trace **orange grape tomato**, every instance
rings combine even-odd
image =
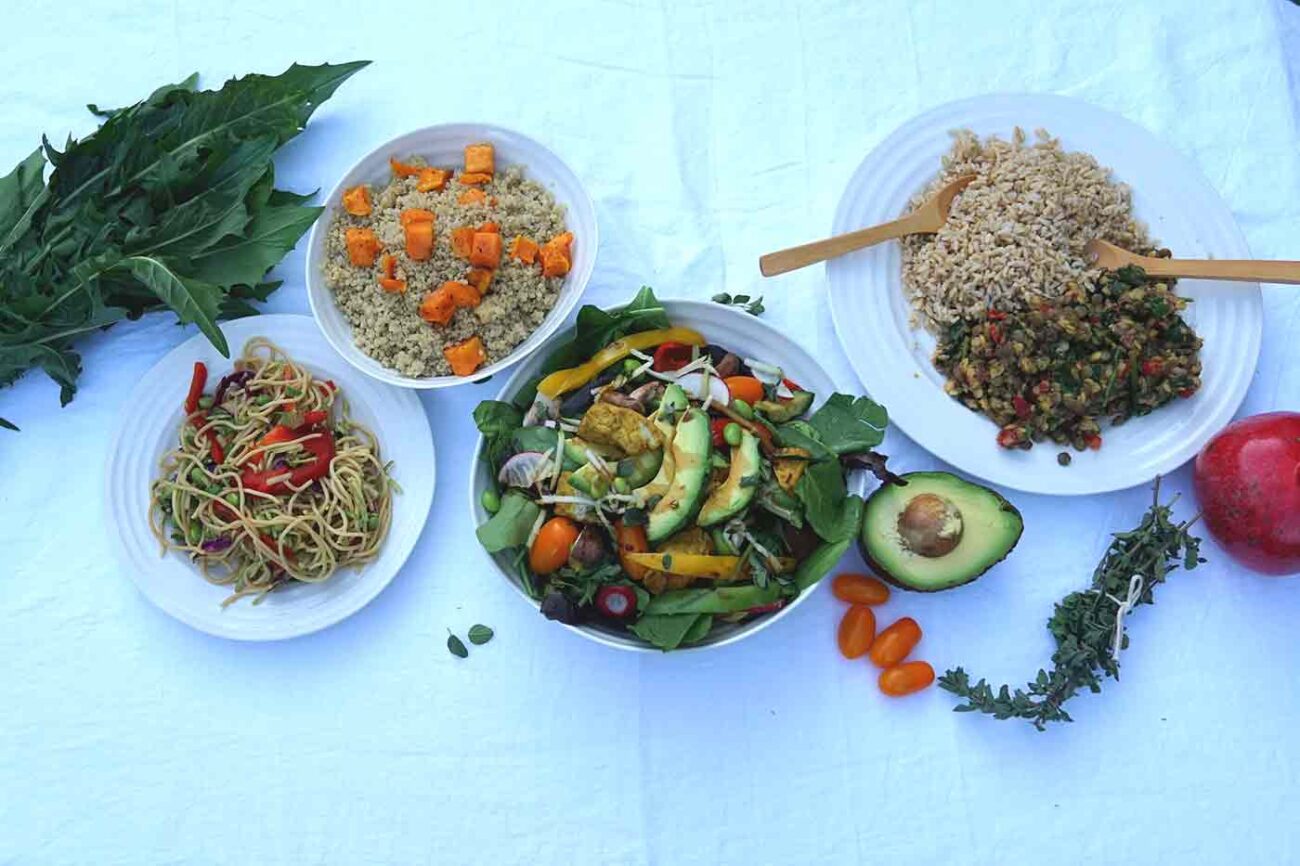
[[[865,655],[871,646],[875,635],[875,617],[871,608],[863,605],[853,605],[845,614],[840,623],[838,634],[838,644],[841,652],[847,659],[855,659]]]
[[[751,405],[764,399],[765,395],[762,383],[756,378],[749,376],[732,376],[723,379],[732,400],[740,399]]]
[[[935,681],[935,672],[929,663],[922,661],[910,661],[887,669],[881,672],[878,680],[879,688],[885,695],[899,697],[914,693],[924,689]]]
[[[888,601],[890,594],[889,587],[877,578],[862,573],[845,573],[836,576],[832,582],[832,592],[836,598],[852,604],[881,605]]]
[[[579,530],[576,524],[568,518],[556,516],[546,521],[538,533],[530,549],[529,558],[530,569],[538,575],[549,574],[557,570],[567,562],[572,545],[578,538]]]
[[[878,634],[870,649],[870,660],[880,668],[891,668],[901,663],[922,638],[922,630],[915,620],[909,617],[903,617],[889,626]]]

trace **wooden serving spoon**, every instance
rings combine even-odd
[[[761,274],[770,277],[801,268],[889,240],[912,234],[937,232],[947,220],[951,205],[956,195],[975,179],[975,175],[964,175],[946,185],[914,211],[900,219],[764,255],[759,260]]]
[[[1234,281],[1300,284],[1300,261],[1230,260],[1199,260],[1164,258],[1140,255],[1101,240],[1093,239],[1085,247],[1086,255],[1093,264],[1109,270],[1114,270],[1127,265],[1134,265],[1143,269],[1149,276],[1177,278],[1210,279]]]

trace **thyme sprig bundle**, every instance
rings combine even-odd
[[[1188,531],[1197,518],[1175,523],[1171,512],[1177,496],[1162,506],[1159,497],[1160,483],[1156,479],[1152,504],[1135,530],[1116,534],[1094,573],[1091,588],[1068,595],[1057,606],[1047,625],[1057,644],[1050,672],[1043,670],[1023,689],[1012,689],[1006,684],[995,691],[983,678],[973,685],[962,666],[948,671],[939,679],[939,686],[963,699],[956,712],[982,712],[998,719],[1021,718],[1043,731],[1048,723],[1073,721],[1062,705],[1084,688],[1099,693],[1103,677],[1119,678],[1119,652],[1129,645],[1122,617],[1132,608],[1154,602],[1154,588],[1180,566],[1189,570],[1206,561],[1199,556],[1200,539]]]

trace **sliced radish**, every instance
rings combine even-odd
[[[553,462],[549,454],[533,451],[524,451],[511,456],[502,466],[499,472],[498,481],[502,486],[526,489],[531,488],[540,480],[549,476]]]
[[[597,608],[604,614],[609,617],[621,619],[629,616],[637,610],[637,599],[634,591],[631,587],[620,585],[608,585],[601,588],[596,595],[595,602]]]
[[[730,393],[724,382],[718,377],[697,372],[688,374],[677,379],[677,383],[691,398],[701,401],[711,398],[712,403],[725,406],[731,404]]]

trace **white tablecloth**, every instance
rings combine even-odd
[[[24,428],[0,437],[0,659],[0,863],[843,863],[1287,863],[1299,858],[1300,583],[1247,576],[1209,545],[1210,564],[1159,589],[1157,606],[1136,613],[1121,682],[1072,703],[1076,723],[1040,735],[1026,725],[950,713],[954,699],[937,689],[894,703],[878,694],[871,667],[838,658],[833,635],[841,608],[825,588],[786,621],[737,647],[673,657],[620,654],[566,633],[520,603],[471,543],[466,493],[472,407],[500,382],[423,396],[438,442],[438,489],[432,517],[406,569],[373,604],[337,628],[286,643],[244,646],[197,634],[151,607],[119,569],[103,527],[101,486],[109,430],[134,380],[189,333],[157,315],[87,341],[80,395],[61,411],[53,384],[34,374],[0,395],[0,413]],[[153,0],[124,4],[10,2],[0,88],[0,158],[12,165],[46,132],[54,142],[93,127],[82,105],[125,103],[197,69],[211,87],[233,73],[279,71],[293,61],[376,60],[339,91],[280,160],[282,182],[301,190],[329,187],[358,154],[410,127],[475,118],[521,129],[559,151],[585,181],[597,205],[603,242],[588,301],[617,302],[646,282],[664,295],[704,298],[719,290],[765,294],[769,319],[801,337],[847,387],[854,382],[830,328],[821,269],[762,283],[757,255],[823,233],[851,168],[890,130],[923,108],[988,91],[1044,91],[1080,96],[1142,123],[1194,158],[1231,206],[1258,256],[1300,258],[1300,143],[1297,139],[1300,8],[1282,0],[1019,2],[748,2],[455,4]],[[1138,490],[1070,501],[1015,494],[1028,526],[1015,556],[981,581],[953,593],[896,598],[881,616],[914,615],[928,631],[919,653],[941,669],[959,662],[998,681],[1023,682],[1052,649],[1044,624],[1055,599],[1085,584],[1110,532],[1134,524],[1149,494]],[[1244,414],[1300,403],[1300,292],[1267,286],[1264,349]],[[488,622],[498,638],[463,662],[447,654],[446,632]],[[300,251],[280,268],[286,282],[267,309],[306,312]],[[886,446],[900,468],[933,468],[937,462],[895,432]],[[1168,485],[1188,488],[1186,467]]]

